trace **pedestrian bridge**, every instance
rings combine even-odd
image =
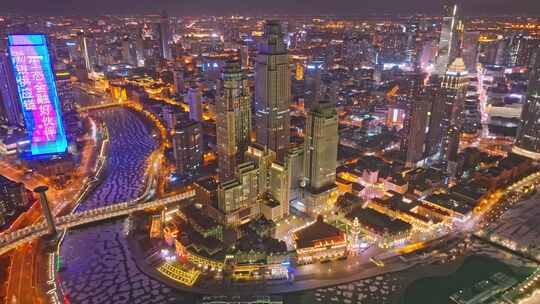
[[[55,222],[57,229],[65,229],[72,228],[91,223],[123,216],[128,215],[134,212],[139,211],[163,207],[170,204],[185,202],[189,199],[195,197],[195,190],[191,190],[186,192],[168,197],[142,203],[136,200],[120,203],[85,211],[71,214],[55,218]],[[45,235],[48,231],[46,222],[43,220],[35,224],[9,233],[0,234],[0,255],[1,255],[19,246]]]

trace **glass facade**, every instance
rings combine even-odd
[[[32,157],[63,153],[67,150],[67,142],[62,120],[55,80],[48,49],[46,36],[42,34],[36,34],[20,35],[8,35],[9,53],[14,75],[17,85],[18,94],[22,109],[25,124],[30,143],[30,152]]]

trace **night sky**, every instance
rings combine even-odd
[[[236,13],[247,14],[265,14],[269,13],[288,14],[317,14],[360,15],[419,12],[426,13],[439,13],[442,1],[434,0],[0,0],[0,14],[7,12],[29,14],[64,15],[62,14],[93,15],[107,13],[156,13],[166,8],[171,15],[198,15],[202,14],[219,15]],[[464,13],[470,15],[511,13],[512,14],[540,14],[540,0],[457,0],[456,2],[463,5]]]

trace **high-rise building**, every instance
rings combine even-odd
[[[235,169],[237,163],[242,161],[244,155],[250,143],[251,121],[251,95],[247,81],[247,78],[242,71],[238,62],[231,61],[226,63],[222,73],[221,82],[220,95],[216,101],[216,124],[217,146],[219,176],[221,181],[225,181],[233,177]]]
[[[306,121],[306,128],[304,142],[304,180],[306,191],[306,198],[305,202],[306,208],[309,212],[317,212],[323,208],[336,187],[335,183],[337,162],[338,138],[338,117],[335,104],[329,101],[320,101],[313,106],[308,113]]]
[[[28,195],[27,191],[22,183],[18,183],[11,180],[3,176],[0,176],[0,225],[3,225],[15,216],[16,216],[18,210],[22,210],[23,207],[27,206],[29,202]]]
[[[185,87],[184,71],[181,69],[176,69],[173,71],[174,89],[174,93],[180,96],[184,93]]]
[[[12,67],[7,54],[2,53],[0,56],[0,92],[1,96],[3,121],[15,126],[21,126],[24,124],[21,106],[18,96],[16,80],[13,75]]]
[[[443,17],[441,25],[441,31],[435,68],[435,72],[440,75],[444,75],[448,67],[460,54],[460,49],[461,37],[463,30],[463,25],[458,16],[458,6],[455,4],[451,5],[447,4],[443,6]]]
[[[531,63],[532,56],[536,49],[540,48],[540,40],[537,38],[529,35],[519,34],[513,34],[506,39],[505,58],[505,66],[510,68],[515,67],[528,67]]]
[[[264,28],[264,34],[262,43],[258,46],[258,55],[256,59],[255,70],[255,114],[256,142],[276,152],[278,160],[283,159],[289,146],[290,128],[289,106],[291,94],[291,84],[290,69],[287,51],[287,48],[284,42],[280,24],[276,21],[267,21]]]
[[[63,113],[71,112],[75,110],[75,98],[72,85],[71,78],[71,74],[66,70],[62,69],[58,69],[55,73],[56,83],[57,90],[61,108]]]
[[[443,134],[442,125],[443,118],[445,114],[444,110],[445,100],[440,97],[441,91],[441,78],[437,75],[432,75],[429,80],[425,88],[425,96],[426,100],[429,104],[430,111],[429,112],[429,116],[428,129],[425,144],[425,156],[428,157],[440,158],[441,149],[442,143],[441,139]]]
[[[303,147],[296,147],[289,150],[285,159],[285,166],[287,169],[290,188],[290,200],[300,199],[301,195],[301,186],[303,179],[304,169],[303,171],[304,159],[304,151]]]
[[[538,160],[540,160],[540,51],[537,50],[531,66],[527,99],[525,106],[522,112],[522,122],[515,144],[513,148],[513,152]]]
[[[408,150],[408,142],[410,138],[410,133],[417,130],[411,130],[411,126],[415,110],[414,107],[423,94],[424,86],[424,79],[426,75],[424,73],[415,71],[416,72],[405,73],[403,79],[401,79],[398,100],[402,104],[405,109],[405,117],[403,121],[403,125],[401,145],[401,150],[405,152]]]
[[[124,62],[133,66],[137,66],[137,57],[136,46],[134,42],[130,39],[126,38],[122,40],[122,58]]]
[[[474,31],[468,31],[463,34],[463,38],[462,57],[468,72],[472,74],[477,72],[478,55],[479,45],[480,32]]]
[[[249,62],[250,58],[249,57],[249,46],[247,45],[242,45],[240,48],[241,66],[242,69],[245,69],[249,68]]]
[[[90,35],[83,31],[79,33],[81,51],[87,73],[91,73],[95,71],[95,68],[98,62],[97,45],[95,39]]]
[[[259,187],[258,183],[259,177],[259,171],[253,162],[246,162],[238,165],[236,174],[237,178],[219,184],[218,189],[218,207],[224,214],[224,224],[228,226],[237,226],[248,222],[252,219],[257,217],[260,213],[260,207],[256,197],[259,195]]]
[[[412,110],[407,137],[406,162],[406,167],[414,167],[419,161],[423,159],[426,145],[426,139],[428,122],[430,111],[430,103],[425,96],[419,96],[414,100],[412,102]]]
[[[172,53],[170,43],[171,40],[170,33],[169,18],[166,11],[163,11],[158,26],[159,35],[160,43],[160,54],[163,59],[168,60],[172,60]]]
[[[13,77],[16,81],[19,99],[30,144],[29,151],[23,152],[24,156],[33,157],[44,157],[66,152],[67,148],[67,140],[62,118],[62,113],[55,83],[55,79],[49,54],[46,35],[41,34],[8,35],[8,46],[12,67]]]
[[[469,80],[467,70],[462,58],[457,58],[450,66],[442,80],[441,85],[441,93],[440,98],[444,99],[444,107],[440,110],[444,111],[441,124],[442,134],[441,156],[443,161],[447,163],[447,169],[450,176],[454,176],[457,172],[458,150],[463,121],[462,113],[466,96],[466,91]]]
[[[202,128],[200,123],[192,120],[186,120],[178,122],[172,133],[173,152],[176,164],[176,172],[179,174],[187,174],[196,172],[202,164],[203,154],[203,141]]]
[[[190,119],[198,122],[202,121],[203,110],[202,101],[202,93],[199,87],[197,86],[193,86],[189,88],[185,98],[189,106],[189,117]]]

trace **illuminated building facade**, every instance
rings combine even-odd
[[[304,140],[304,175],[306,190],[307,192],[305,202],[307,210],[311,212],[315,212],[324,206],[336,188],[335,182],[336,176],[337,159],[338,137],[338,117],[335,104],[328,101],[320,101],[308,113],[306,121],[306,132]]]
[[[466,31],[463,35],[463,40],[462,55],[461,55],[465,63],[465,65],[469,73],[473,74],[477,72],[478,55],[480,32],[476,31]]]
[[[255,67],[255,115],[256,141],[259,145],[267,147],[276,153],[278,161],[283,159],[289,146],[290,129],[289,105],[291,97],[291,84],[290,69],[286,45],[284,42],[280,23],[276,21],[267,21],[264,28],[263,42],[259,46]]]
[[[458,153],[459,143],[463,120],[462,115],[463,108],[466,95],[466,89],[469,82],[468,77],[468,73],[462,58],[456,58],[448,69],[441,83],[441,94],[440,98],[444,99],[443,117],[441,125],[442,131],[442,145],[441,154],[442,160],[447,162],[447,171],[451,176],[455,176],[457,169]]]
[[[2,106],[2,120],[11,125],[22,126],[24,121],[17,92],[17,85],[14,77],[13,76],[12,68],[9,57],[5,54],[0,54],[0,90]]]
[[[329,224],[324,222],[323,217],[319,215],[315,222],[294,232],[292,237],[295,242],[296,249],[298,257],[298,263],[303,264],[316,262],[333,258],[337,258],[345,255],[347,250],[347,238],[345,233],[339,229]]]
[[[160,44],[160,54],[163,59],[168,60],[172,60],[172,53],[170,45],[170,32],[169,19],[166,11],[163,11],[158,25]]]
[[[540,160],[540,51],[537,50],[535,61],[530,72],[529,87],[527,101],[522,113],[522,122],[517,139],[513,148],[513,152],[538,160]]]
[[[441,31],[435,68],[435,72],[440,75],[444,75],[448,67],[459,55],[460,46],[463,29],[463,25],[460,20],[458,14],[458,6],[446,4],[443,8],[443,12],[444,14],[441,26]]]
[[[202,121],[203,110],[202,101],[202,93],[199,87],[195,86],[191,86],[188,90],[186,97],[187,102],[189,106],[189,117],[190,119],[198,122]]]
[[[251,119],[251,96],[247,79],[241,70],[240,65],[236,62],[227,62],[222,75],[221,92],[220,96],[216,102],[216,121],[218,168],[220,181],[226,181],[233,177],[237,161],[242,161],[244,155],[250,143]]]
[[[219,184],[218,191],[218,207],[224,214],[224,225],[236,227],[242,224],[246,223],[255,218],[260,214],[260,209],[257,201],[257,197],[259,193],[259,184],[258,186],[259,171],[253,162],[246,162],[238,165],[236,174],[237,178]]]
[[[31,34],[29,35],[8,35],[9,53],[18,90],[18,94],[24,118],[26,130],[30,141],[30,150],[26,156],[35,157],[40,157],[67,152],[67,141],[61,116],[60,102],[57,94],[55,80],[50,59],[46,38],[44,34]]]
[[[176,172],[179,174],[183,174],[192,173],[199,169],[202,164],[203,156],[203,141],[202,128],[200,123],[190,120],[178,122],[172,133],[173,152],[176,163]]]

